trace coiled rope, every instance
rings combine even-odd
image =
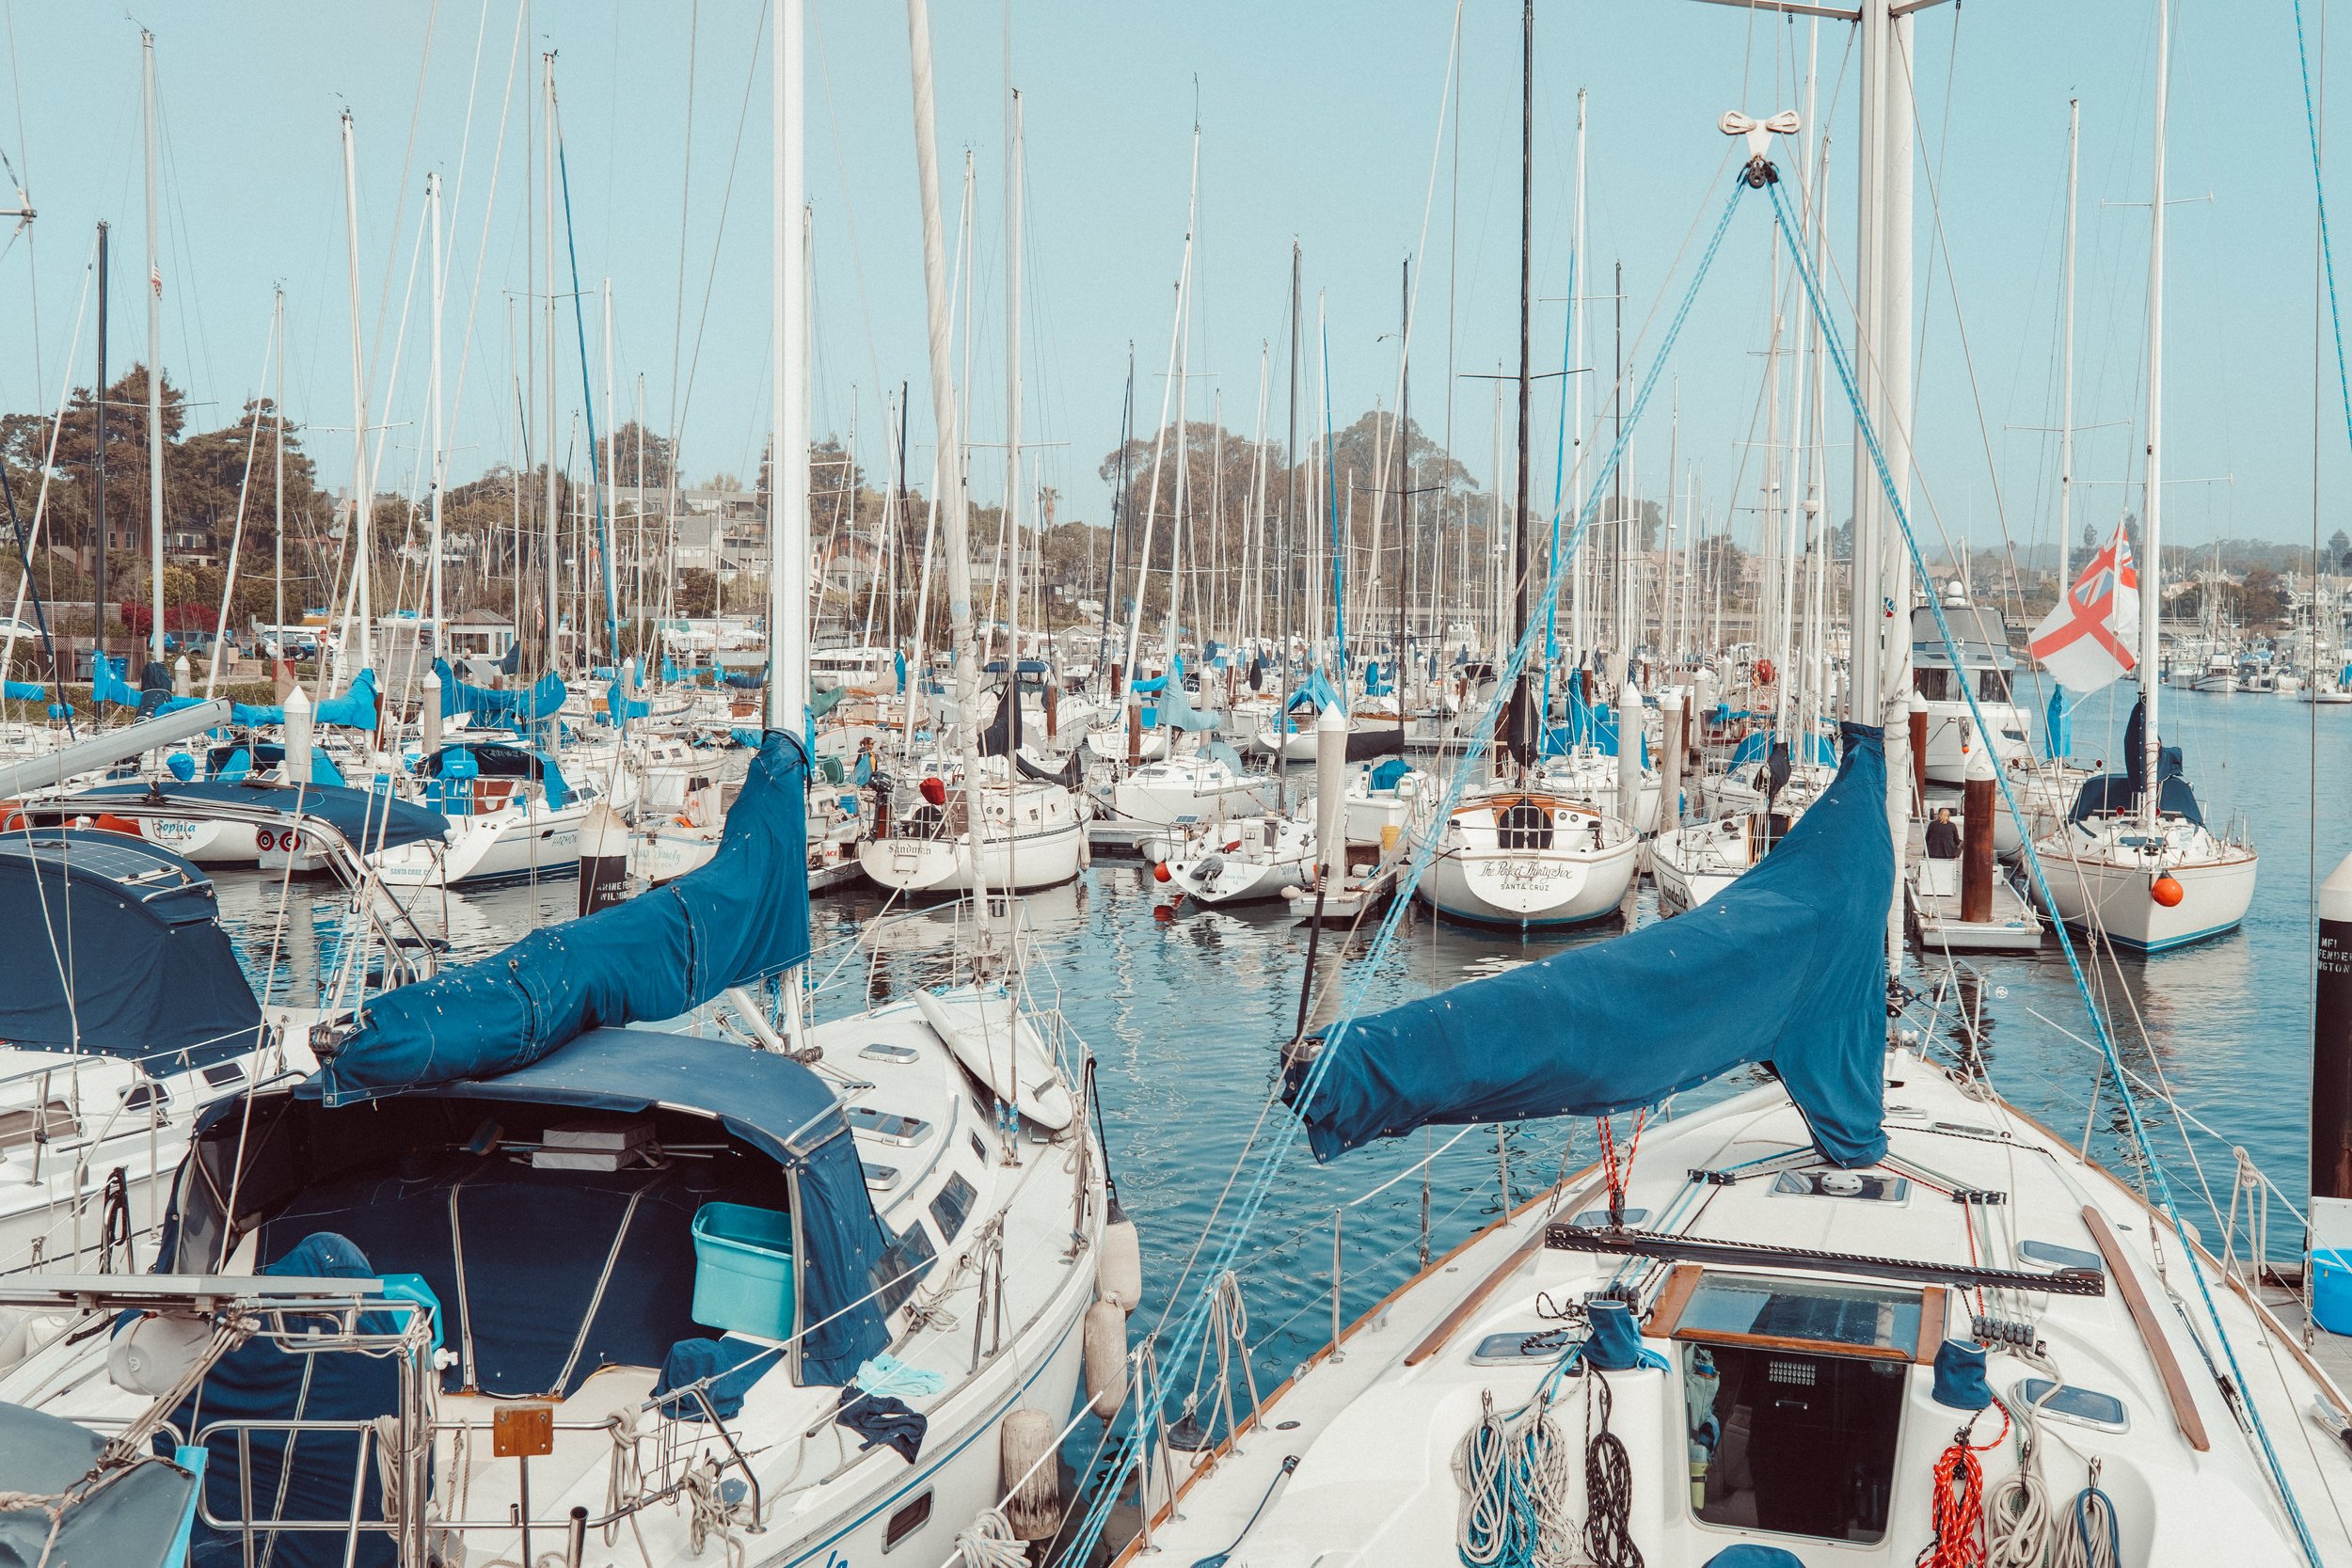
[[[1587,1559],[1597,1568],[1643,1568],[1645,1558],[1630,1537],[1629,1521],[1632,1484],[1630,1459],[1621,1440],[1609,1429],[1613,1398],[1602,1373],[1588,1364],[1585,1370],[1588,1424],[1585,1466],[1587,1517],[1583,1533]],[[1591,1413],[1597,1402],[1598,1410],[1598,1432],[1589,1433]]]
[[[1027,1561],[1027,1544],[1014,1535],[1008,1520],[996,1508],[984,1509],[970,1527],[956,1535],[956,1550],[966,1568],[1025,1568]]]
[[[1572,1473],[1565,1441],[1549,1417],[1549,1397],[1540,1397],[1515,1419],[1496,1411],[1491,1391],[1482,1390],[1482,1417],[1456,1448],[1453,1467],[1464,1499],[1457,1532],[1457,1552],[1468,1568],[1563,1568],[1577,1559],[1573,1548],[1577,1536],[1568,1511]]]
[[[1919,1568],[1980,1568],[1987,1559],[1982,1467],[1978,1455],[1998,1448],[2010,1431],[2008,1411],[1996,1402],[1994,1407],[2002,1413],[2002,1431],[1988,1442],[1978,1446],[1970,1441],[1977,1416],[1956,1433],[1954,1441],[1938,1459],[1934,1467],[1934,1490],[1931,1502],[1932,1539],[1917,1560]]]

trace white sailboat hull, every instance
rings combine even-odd
[[[2151,855],[2114,845],[2111,834],[2093,845],[2078,827],[2037,846],[2048,885],[2051,913],[2075,928],[2098,927],[2118,946],[2150,954],[2180,947],[2236,929],[2249,907],[2256,882],[2257,860],[2251,851],[2226,847],[2205,851],[2211,858],[2189,860],[2169,853]],[[2153,896],[2153,884],[2166,873],[2181,885],[2183,897],[2169,909]]]
[[[1078,875],[1085,840],[1083,823],[1073,814],[1068,819],[1008,838],[993,829],[983,836],[979,863],[989,888],[1023,891],[1057,885]],[[878,885],[896,891],[914,893],[967,892],[976,887],[969,833],[951,838],[919,838],[901,834],[858,846],[860,870]]]

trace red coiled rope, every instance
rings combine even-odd
[[[2008,1437],[2010,1423],[2007,1410],[1996,1402],[1994,1407],[2001,1411],[2002,1431],[1985,1445],[1973,1445],[1970,1440],[1976,1416],[1956,1433],[1954,1443],[1944,1451],[1934,1466],[1935,1488],[1931,1509],[1933,1538],[1916,1559],[1918,1568],[1980,1568],[1987,1556],[1981,1465],[1977,1455],[1995,1449]]]

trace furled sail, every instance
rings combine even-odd
[[[1836,781],[1758,864],[1719,896],[1691,913],[1344,1024],[1323,1041],[1331,1061],[1309,1105],[1297,1105],[1304,1068],[1295,1069],[1287,1094],[1305,1120],[1318,1160],[1430,1124],[1465,1124],[1563,1115],[1601,1116],[1645,1107],[1748,1063],[1771,1063],[1806,1119],[1822,1154],[1842,1166],[1868,1165],[1883,1155],[1882,1075],[1886,1028],[1883,948],[1894,879],[1882,732],[1845,725],[1846,753]]]
[[[369,1005],[363,1025],[323,1067],[317,1082],[329,1104],[389,1091],[499,1074],[543,1058],[588,1029],[680,1016],[728,988],[806,960],[809,948],[804,798],[809,758],[798,737],[772,732],[764,738],[712,861],[674,881],[588,916],[537,931],[484,960],[389,992]]]

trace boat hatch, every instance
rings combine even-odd
[[[871,1135],[880,1141],[899,1147],[912,1148],[920,1144],[931,1132],[931,1124],[922,1118],[882,1111],[871,1107],[852,1106],[845,1109],[843,1117],[853,1131]]]
[[[1784,1171],[1777,1176],[1771,1191],[1780,1194],[1899,1203],[1907,1199],[1910,1183],[1906,1178],[1840,1169],[1827,1168]]]
[[[2095,1252],[2030,1239],[2018,1242],[2017,1254],[2025,1260],[2056,1268],[2078,1269],[2104,1273],[2104,1259]]]
[[[1943,1290],[1717,1272],[1684,1263],[1669,1277],[1648,1331],[1679,1339],[1691,1505],[1699,1521],[1712,1525],[1857,1543],[1879,1542],[1885,1534],[1909,1365],[1931,1354],[1943,1321]]]
[[[2128,1410],[2120,1399],[2100,1391],[2069,1386],[2053,1386],[2048,1379],[2026,1378],[2017,1385],[2013,1397],[2019,1403],[2035,1406],[2037,1415],[2119,1433],[2129,1430]]]

